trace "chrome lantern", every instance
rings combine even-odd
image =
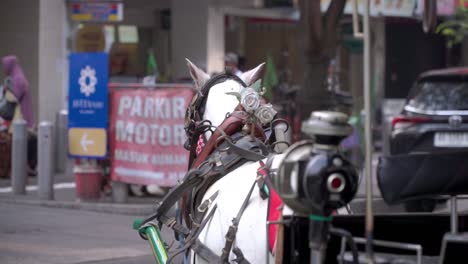
[[[341,141],[352,133],[352,127],[347,123],[348,119],[347,115],[339,112],[321,111],[312,113],[309,119],[302,123],[302,132],[309,136],[312,140],[306,140],[298,142],[289,147],[282,158],[276,175],[272,177],[273,185],[286,204],[297,213],[317,217],[329,216],[335,210],[344,206],[351,201],[357,191],[358,181],[358,175],[354,167],[339,151],[339,145]]]

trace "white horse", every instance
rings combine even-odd
[[[247,162],[240,167],[226,175],[211,186],[205,194],[203,200],[207,200],[218,190],[218,195],[208,211],[217,203],[217,208],[214,214],[202,231],[199,237],[200,241],[215,253],[220,255],[225,245],[225,236],[233,219],[238,213],[256,177],[257,170],[260,166],[259,162]],[[255,186],[248,205],[241,218],[233,248],[238,247],[250,263],[267,263],[267,244],[266,224],[268,204],[268,200],[264,200],[260,197],[259,188]],[[224,120],[227,113],[232,113],[239,102],[235,96],[227,93],[240,92],[245,88],[235,80],[227,80],[213,86],[210,90],[206,103],[203,119],[211,121],[212,125],[219,126]],[[189,71],[195,83],[195,86],[199,91],[210,78],[209,75],[187,60]],[[261,76],[265,67],[264,62],[255,68],[242,74],[241,78],[248,87],[257,81]],[[196,256],[191,260],[197,263],[206,263],[202,258]],[[232,261],[236,256],[231,252],[228,260]],[[205,136],[209,139],[209,131]]]

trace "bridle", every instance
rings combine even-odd
[[[206,132],[210,129],[211,125],[208,120],[203,120],[203,117],[208,96],[209,93],[212,87],[227,80],[233,80],[240,83],[244,88],[248,86],[237,76],[228,72],[227,72],[216,75],[208,80],[203,86],[193,97],[186,111],[185,118],[185,123],[184,127],[187,137],[187,139],[184,145],[184,148],[190,151],[189,168],[190,168],[195,157],[196,145],[198,139],[200,135]]]

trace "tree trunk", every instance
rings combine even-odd
[[[304,54],[302,62],[303,66],[303,79],[302,86],[297,95],[297,108],[302,119],[308,118],[312,111],[317,110],[328,109],[331,104],[331,96],[326,92],[325,82],[327,75],[327,68],[331,58],[335,53],[337,38],[337,31],[340,19],[343,12],[346,0],[333,0],[324,15],[321,14],[320,5],[320,1],[300,0],[301,23],[301,27],[299,39],[301,39],[302,47]]]
[[[313,56],[309,56],[310,59],[306,59],[304,66],[304,78],[303,83],[301,88],[298,92],[297,97],[298,111],[302,119],[308,118],[311,112],[315,110],[326,109],[330,106],[331,100],[330,96],[326,93],[325,83],[327,71],[327,64],[326,60]]]

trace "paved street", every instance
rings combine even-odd
[[[77,210],[59,209],[15,204],[11,205],[0,201],[0,263],[5,264],[39,264],[112,263],[155,263],[146,241],[142,240],[132,228],[132,222],[137,217],[111,214],[106,214]],[[173,234],[164,233],[169,239]]]

